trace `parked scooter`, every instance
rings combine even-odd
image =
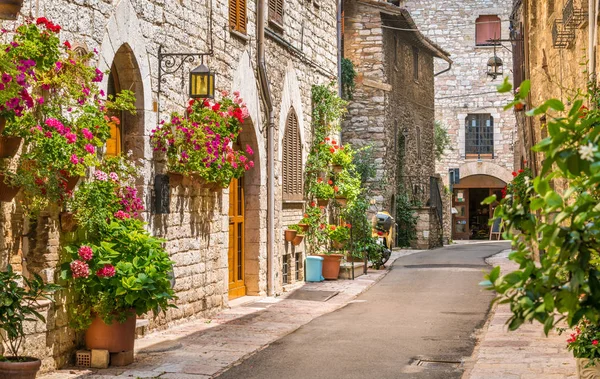
[[[382,266],[388,261],[391,255],[391,251],[393,244],[393,232],[394,220],[388,212],[380,211],[372,218],[372,237],[377,239],[377,243],[381,248],[380,252],[381,257],[379,262],[373,262],[374,266]]]

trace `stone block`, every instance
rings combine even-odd
[[[109,364],[110,359],[110,355],[108,350],[91,349],[91,367],[94,368],[107,368]]]
[[[133,363],[134,359],[134,352],[135,351],[131,350],[129,351],[125,351],[117,353],[111,353],[110,356],[110,364],[111,366],[120,367],[129,365]]]

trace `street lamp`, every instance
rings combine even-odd
[[[190,70],[190,75],[189,92],[190,98],[214,98],[215,86],[215,74],[210,71],[206,65],[202,64],[191,71]]]
[[[487,70],[487,75],[491,77],[495,80],[498,76],[502,76],[503,74],[503,63],[502,59],[495,54],[494,55],[494,56],[489,59],[487,63],[488,71]]]

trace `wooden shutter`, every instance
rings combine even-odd
[[[282,164],[283,174],[283,200],[302,200],[303,195],[302,154],[302,150],[298,120],[295,112],[292,108],[287,116],[286,127],[283,142],[283,160]]]
[[[246,34],[247,13],[246,12],[246,0],[229,0],[229,23],[230,29],[237,31],[241,33]]]
[[[283,16],[284,0],[269,0],[269,20],[274,22],[281,26],[283,26]]]

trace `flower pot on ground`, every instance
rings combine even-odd
[[[14,358],[16,357],[5,357],[6,360],[0,360],[0,378],[21,379],[35,379],[41,365],[41,360],[36,358],[26,357]]]
[[[0,158],[9,158],[15,156],[20,146],[22,141],[22,137],[12,137],[0,136]]]
[[[341,260],[344,256],[341,254],[316,254],[323,258],[323,278],[330,280],[337,280],[339,275],[340,270]]]
[[[2,0],[0,3],[0,19],[11,20],[15,20],[23,5],[23,0]]]
[[[285,240],[288,242],[292,242],[296,236],[297,235],[297,231],[289,229],[286,229],[284,232]]]
[[[0,202],[11,202],[18,193],[21,187],[10,184],[5,183],[6,177],[4,174],[0,174]]]
[[[6,271],[0,272],[0,288],[11,289],[0,292],[0,328],[4,332],[0,335],[5,346],[4,357],[0,356],[0,378],[23,379],[34,379],[42,361],[35,358],[19,356],[19,351],[25,336],[25,331],[23,324],[26,320],[46,322],[44,318],[36,309],[38,300],[44,298],[53,302],[50,294],[58,290],[59,286],[52,284],[45,284],[40,276],[36,274],[33,279],[29,279],[14,272],[11,265],[7,265]]]
[[[134,349],[136,321],[136,315],[134,310],[130,310],[130,314],[123,323],[115,320],[110,324],[106,324],[100,317],[95,317],[85,334],[85,341],[87,349],[96,349],[107,350],[112,353],[116,353],[124,351],[129,351]]]
[[[304,237],[304,235],[302,234],[296,234],[296,235],[292,241],[292,243],[294,246],[298,246],[303,241]]]

